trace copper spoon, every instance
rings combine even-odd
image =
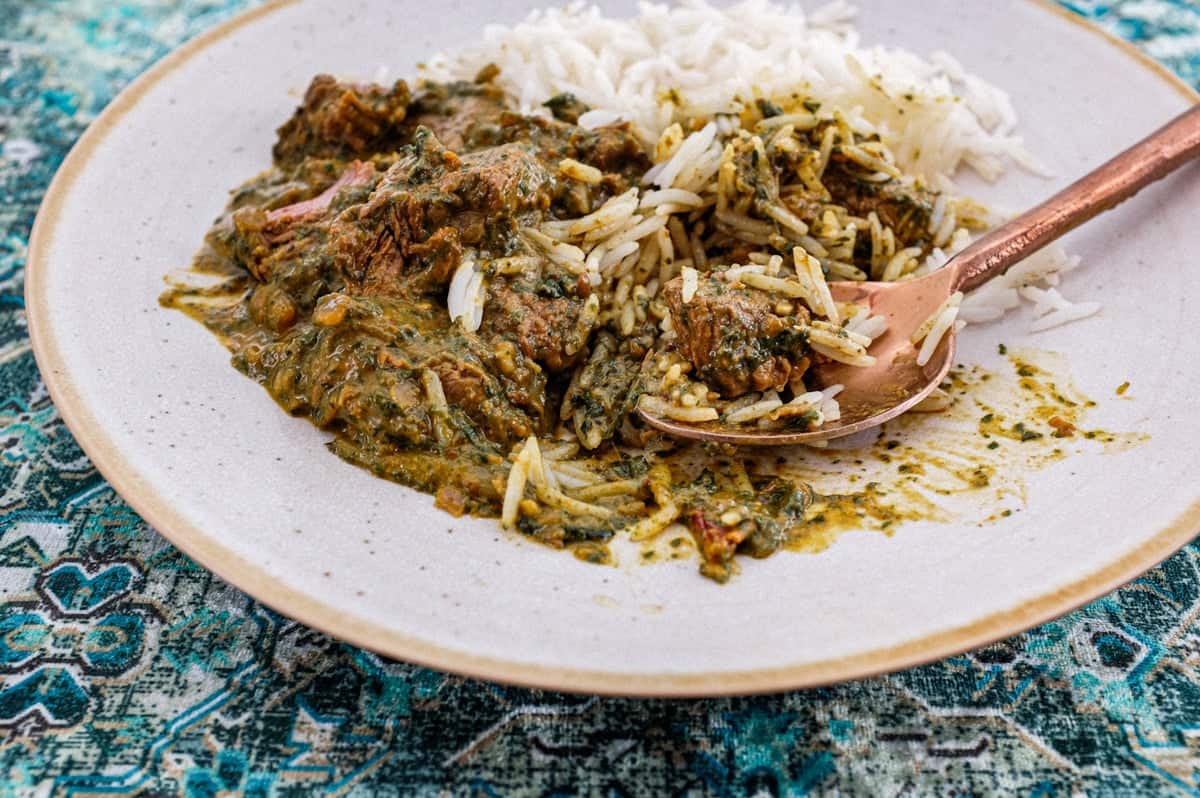
[[[646,423],[673,436],[745,446],[771,446],[818,442],[850,435],[879,425],[915,407],[944,380],[955,358],[954,330],[948,331],[925,366],[916,365],[918,347],[910,343],[910,336],[953,292],[972,290],[1018,262],[1200,155],[1200,104],[1039,205],[981,237],[949,261],[944,267],[919,279],[902,282],[836,282],[829,284],[835,301],[860,303],[887,319],[888,330],[874,341],[869,351],[877,359],[873,366],[855,367],[831,362],[812,369],[817,386],[844,385],[838,399],[842,418],[809,432],[777,432],[723,426],[718,422],[687,424],[657,417],[638,408]]]

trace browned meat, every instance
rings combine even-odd
[[[312,198],[266,212],[266,221],[272,225],[308,220],[327,211],[334,198],[342,189],[369,184],[375,175],[375,164],[355,160],[345,172],[330,186],[320,194]]]
[[[519,143],[528,146],[543,160],[550,164],[557,164],[562,158],[570,158],[594,166],[606,174],[599,189],[606,195],[620,193],[636,183],[651,165],[642,146],[627,123],[589,130],[555,119],[523,116],[512,112],[506,112],[496,117],[494,123],[473,128],[467,143],[472,147],[495,146],[506,143]]]
[[[437,196],[451,198],[433,215],[441,224],[441,213],[452,213],[451,221],[461,233],[465,243],[473,246],[482,244],[494,250],[504,248],[503,238],[513,232],[511,225],[512,219],[530,211],[543,212],[549,207],[551,177],[545,166],[526,148],[517,143],[483,150],[462,156],[461,162],[453,163],[444,176],[432,189]]]
[[[537,362],[553,373],[576,365],[585,353],[584,345],[589,330],[580,330],[578,322],[584,303],[567,279],[546,277],[536,281],[520,279],[514,281],[504,278],[494,280],[489,286],[481,334],[487,337],[497,336],[514,339],[525,356]]]
[[[593,165],[605,172],[615,172],[625,174],[634,178],[639,177],[650,165],[644,149],[628,124],[598,128],[589,136],[578,136],[574,143],[576,150],[576,159]]]
[[[273,169],[247,182],[233,192],[229,207],[216,221],[205,237],[205,248],[212,262],[224,261],[231,266],[255,272],[254,262],[265,256],[269,248],[263,232],[267,224],[266,215],[269,210],[301,202],[319,194],[336,180],[337,174],[325,179],[320,170],[298,169],[293,173]]]
[[[209,243],[233,262],[245,268],[260,282],[269,281],[278,264],[301,257],[327,229],[338,211],[362,196],[377,179],[374,163],[354,161],[339,178],[318,194],[313,193],[319,186],[296,179],[284,184],[287,188],[271,200],[260,205],[245,204],[220,219],[209,235]],[[284,205],[277,204],[284,198],[292,198],[298,194],[309,197]]]
[[[403,141],[403,124],[411,97],[407,85],[400,80],[390,88],[376,85],[357,85],[341,83],[329,75],[317,75],[310,84],[302,104],[278,132],[279,138],[273,150],[275,163],[283,168],[293,166],[308,158],[340,158],[361,157],[372,153],[396,149]]]
[[[865,217],[872,211],[876,212],[882,224],[891,227],[900,240],[911,243],[918,243],[929,238],[928,227],[936,195],[919,187],[906,185],[898,180],[875,182],[863,180],[846,172],[835,157],[821,180],[830,192],[834,202],[843,205],[855,216]]]
[[[422,126],[432,130],[438,139],[450,150],[461,151],[466,147],[476,129],[490,127],[506,110],[504,96],[500,89],[489,83],[471,83],[459,82],[444,84],[425,84],[413,101],[409,111],[409,128],[413,131]]]
[[[489,377],[479,366],[464,361],[454,360],[443,360],[431,366],[438,375],[448,402],[461,407],[476,407],[486,399],[485,384]]]
[[[682,282],[679,277],[667,283],[663,290],[682,353],[693,365],[696,375],[727,398],[735,398],[751,391],[778,390],[787,384],[794,365],[802,362],[807,347],[801,327],[808,321],[808,312],[798,306],[792,315],[784,317],[774,313],[775,300],[764,292],[743,288],[732,288],[718,279],[701,277],[698,291],[688,304],[682,302]]]
[[[509,254],[519,226],[548,206],[550,178],[544,166],[519,144],[496,147],[460,157],[443,147],[430,130],[419,129],[411,150],[388,171],[365,204],[339,218],[331,228],[329,249],[339,269],[356,293],[367,295],[408,293],[419,294],[444,290],[462,256],[463,248],[469,246],[493,257]]]
[[[517,369],[508,375],[498,366],[493,346],[473,334],[464,334],[456,350],[444,351],[430,357],[422,366],[437,373],[449,405],[469,418],[491,440],[510,445],[540,430],[544,417],[544,376],[536,372],[517,354]]]
[[[642,146],[627,123],[590,130],[577,127],[574,122],[587,107],[570,95],[561,95],[546,102],[556,119],[524,116],[508,110],[502,91],[490,82],[491,73],[485,73],[479,81],[471,83],[424,84],[409,107],[407,126],[413,131],[422,126],[429,128],[447,148],[456,152],[468,151],[510,143],[526,143],[543,159],[551,163],[569,157],[631,180],[641,176],[651,165]]]

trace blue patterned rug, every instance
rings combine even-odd
[[[387,660],[330,639],[279,616],[200,568],[150,530],[97,474],[54,412],[30,352],[22,303],[22,272],[30,227],[45,188],[70,145],[123,85],[175,45],[252,3],[237,0],[0,0],[0,679],[0,796],[91,794],[282,795],[335,794],[594,795],[1105,795],[1200,794],[1200,549],[1194,544],[1130,585],[1064,618],[982,650],[883,678],[776,696],[702,701],[636,701],[567,696],[477,682]],[[1183,0],[1118,0],[1064,4],[1145,49],[1194,84],[1200,84],[1200,5]]]

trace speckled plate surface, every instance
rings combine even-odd
[[[28,311],[37,358],[64,419],[105,476],[159,531],[203,564],[281,612],[383,654],[488,678],[570,690],[665,695],[738,693],[812,685],[895,669],[979,645],[1061,613],[1132,578],[1186,542],[1200,526],[1200,416],[1193,411],[1200,384],[1200,340],[1187,332],[1200,292],[1191,264],[1200,248],[1200,173],[1189,168],[1070,238],[1086,264],[1066,281],[1069,295],[1106,302],[1098,317],[1038,336],[1025,336],[1026,316],[966,332],[960,357],[997,368],[996,342],[1058,350],[1084,392],[1101,400],[1090,421],[1149,438],[1114,454],[1097,445],[1017,480],[1019,513],[980,526],[984,496],[949,521],[907,523],[890,535],[852,531],[818,554],[790,553],[743,563],[742,574],[723,587],[698,577],[694,559],[598,567],[501,533],[494,521],[449,518],[428,497],[372,477],[326,452],[323,433],[280,412],[263,390],[231,369],[226,351],[200,326],[156,304],[164,273],[186,264],[231,186],[266,166],[273,131],[317,70],[365,78],[383,63],[402,75],[430,52],[476,36],[485,21],[517,19],[526,8],[519,2],[434,4],[314,0],[269,5],[182,48],[119,97],[75,148],[47,196],[34,233],[27,272]],[[980,198],[1014,207],[1030,204],[1195,102],[1188,90],[1108,38],[1039,3],[989,4],[938,0],[915,7],[862,2],[863,41],[899,44],[920,52],[943,48],[1014,95],[1030,149],[1062,175],[1049,181],[1015,173],[996,186],[970,186]],[[1127,379],[1132,399],[1115,400],[1114,387]]]

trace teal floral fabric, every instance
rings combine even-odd
[[[74,140],[123,85],[180,42],[251,4],[240,0],[0,0],[0,796],[53,795],[605,795],[927,795],[1120,796],[1200,793],[1200,550],[1194,543],[1135,582],[1065,618],[981,650],[891,676],[774,696],[696,701],[619,700],[555,694],[484,683],[392,661],[338,642],[274,613],[198,566],[155,534],[104,482],[72,439],[48,397],[30,351],[22,299],[22,274],[30,228],[45,188]],[[1194,84],[1200,83],[1200,6],[1186,0],[1069,1],[1065,6],[1141,46]]]

